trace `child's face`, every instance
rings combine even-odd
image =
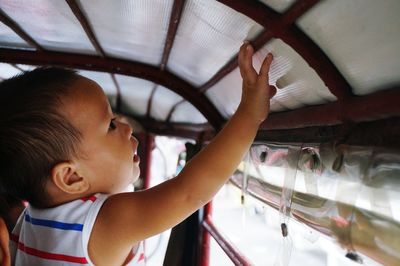
[[[79,129],[83,136],[79,148],[79,152],[77,161],[77,174],[89,179],[91,192],[114,193],[120,192],[137,179],[140,173],[139,166],[139,158],[136,154],[138,142],[132,135],[132,129],[129,125],[116,121],[106,97],[101,88],[94,82],[85,78],[81,78],[73,84],[74,87],[62,108],[61,111],[66,113],[68,119],[75,127]]]

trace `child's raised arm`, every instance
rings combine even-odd
[[[210,200],[232,174],[253,141],[260,124],[268,116],[270,99],[275,93],[276,89],[268,84],[269,79],[268,74],[272,60],[272,54],[268,54],[258,74],[252,65],[253,48],[246,42],[241,46],[238,60],[243,83],[242,99],[236,112],[214,139],[188,163],[178,176],[159,185],[144,191],[119,194],[110,197],[104,204],[95,223],[89,243],[89,254],[93,261],[106,265],[116,264],[116,258],[124,259],[134,244],[151,236],[159,233],[176,225]]]

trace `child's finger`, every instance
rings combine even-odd
[[[241,46],[238,59],[239,67],[241,75],[244,80],[255,79],[256,72],[252,64],[252,61],[253,49],[249,42],[246,42]]]
[[[269,75],[268,75],[273,58],[273,57],[272,53],[268,53],[268,54],[264,60],[260,69],[259,76],[260,82],[264,83],[268,83],[269,85]]]
[[[262,64],[260,71],[260,75],[268,75],[271,64],[273,60],[273,56],[272,53],[268,53]]]

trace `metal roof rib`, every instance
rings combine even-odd
[[[111,75],[110,73],[113,82],[117,91],[117,93],[116,98],[117,96],[116,103],[116,111],[119,113],[121,110],[121,90],[119,84],[116,79],[115,76],[116,75],[112,73]]]
[[[309,10],[314,7],[317,3],[321,1],[322,0],[302,0],[300,1],[296,1],[285,13],[281,15],[281,20],[284,25],[289,25],[295,23],[297,19],[307,12]]]
[[[168,123],[170,122],[173,112],[175,111],[178,106],[184,102],[184,100],[182,100],[178,102],[173,106],[172,107],[167,116],[166,121]]]
[[[367,121],[376,120],[393,116],[397,116],[400,112],[400,107],[398,103],[400,102],[400,91],[397,87],[389,90],[385,90],[359,97],[353,97],[346,101],[342,102],[338,101],[322,105],[305,107],[291,111],[276,113],[272,113],[259,129],[264,130],[283,129],[298,128],[316,126],[332,125],[344,123],[353,123]]]
[[[164,47],[164,49],[160,66],[160,70],[164,71],[168,62],[169,57],[173,44],[182,13],[185,2],[185,0],[175,0],[173,5],[171,14],[170,19],[169,26]],[[154,95],[158,85],[155,85],[152,91],[148,102],[147,111],[147,116],[149,119],[152,106],[153,100]],[[168,114],[166,122],[170,122],[167,119],[171,117]]]
[[[157,67],[143,63],[113,58],[103,58],[96,56],[47,51],[37,52],[4,48],[0,48],[0,56],[3,62],[28,64],[35,65],[41,65],[45,64],[82,69],[115,73],[142,78],[161,85],[171,90],[180,95],[198,109],[210,123],[214,127],[218,129],[224,124],[225,120],[216,108],[205,95],[201,93],[193,86],[179,77],[167,71],[163,71]]]
[[[309,0],[307,1],[298,1],[289,8],[283,15],[279,15],[272,10],[268,15],[275,19],[270,21],[275,24],[275,20],[282,20],[282,24],[289,25],[293,23],[301,16],[316,4],[320,0]],[[202,92],[206,91],[238,66],[237,57],[236,54],[232,60],[231,60],[223,67],[208,81],[198,89]],[[260,49],[270,40],[274,37],[272,30],[265,30],[259,34],[252,42],[255,51]],[[228,4],[224,1],[219,1],[226,5],[231,6]],[[266,28],[267,28],[267,25],[262,25]]]
[[[301,55],[304,59],[317,73],[329,89],[340,101],[351,97],[352,93],[351,87],[332,62],[318,46],[294,24],[297,18],[314,6],[319,1],[297,1],[300,2],[305,2],[306,5],[303,8],[301,3],[295,4],[285,14],[280,15],[260,2],[254,0],[250,1],[218,0],[220,2],[251,18],[266,28],[266,30],[270,31],[273,37],[279,38],[292,47],[295,51]]]
[[[150,97],[149,97],[147,105],[146,118],[150,118],[150,114],[152,106],[153,100],[154,95],[157,89],[158,84],[155,84],[152,89]]]
[[[91,43],[95,49],[98,54],[102,57],[106,57],[105,53],[97,39],[85,15],[79,5],[75,0],[66,0],[67,3],[71,9],[71,10],[78,20],[85,32]]]
[[[175,37],[182,13],[183,8],[185,3],[185,0],[175,0],[173,6],[169,24],[169,26],[166,39],[162,58],[160,66],[161,70],[165,69],[168,62],[168,60]]]
[[[15,32],[17,35],[37,50],[40,51],[44,50],[42,46],[40,45],[27,33],[13,20],[0,8],[0,21],[2,22]]]
[[[143,101],[143,111],[140,116],[128,114],[140,122],[151,132],[172,135],[197,137],[203,130],[207,136],[213,135],[211,126],[218,131],[226,121],[214,104],[211,92],[230,78],[229,73],[237,71],[238,64],[236,50],[232,50],[204,79],[195,85],[187,81],[191,79],[176,73],[184,73],[173,69],[173,58],[175,48],[179,47],[180,34],[176,40],[177,32],[186,26],[184,12],[191,2],[183,0],[168,1],[168,11],[164,13],[162,30],[165,41],[161,40],[156,48],[158,56],[154,62],[141,60],[134,56],[129,60],[119,59],[110,52],[98,29],[102,24],[95,24],[95,17],[89,17],[90,11],[83,2],[76,0],[65,0],[62,4],[63,8],[74,21],[74,29],[79,29],[80,35],[84,37],[92,55],[54,51],[53,49],[61,50],[61,43],[47,46],[34,31],[28,31],[26,21],[17,16],[5,6],[0,9],[0,20],[7,31],[24,44],[24,48],[0,48],[0,61],[11,64],[9,68],[24,72],[25,66],[15,64],[40,65],[50,65],[87,70],[106,72],[110,74],[116,90],[116,111],[121,112],[122,99],[121,91],[124,87],[116,74],[132,76],[153,82],[149,86],[147,94]],[[277,41],[283,43],[307,65],[318,80],[320,86],[308,87],[304,90],[312,96],[315,91],[309,90],[323,86],[327,104],[301,107],[312,103],[307,102],[293,110],[271,113],[266,121],[262,123],[259,133],[264,137],[271,131],[288,130],[295,134],[310,127],[317,129],[342,124],[343,126],[394,117],[398,118],[400,111],[400,92],[397,79],[391,83],[374,85],[379,91],[358,96],[356,87],[340,67],[339,63],[326,47],[319,45],[319,41],[302,26],[302,20],[325,5],[319,0],[309,0],[295,1],[282,15],[260,1],[254,0],[243,1],[229,0],[218,0],[226,11],[229,7],[238,12],[237,16],[245,15],[258,24],[257,35],[251,42],[255,51],[264,52],[264,48]],[[190,117],[182,120],[177,119],[185,105],[187,101],[199,110],[211,124],[191,124]],[[183,97],[175,100],[162,108],[154,109],[155,102],[165,98],[162,86]],[[159,122],[154,119],[162,109],[162,115]],[[302,87],[294,86],[294,90],[302,92]],[[143,43],[150,46],[156,42],[151,41]],[[284,105],[286,98],[281,97],[282,103],[276,103]],[[260,25],[265,28],[260,34]],[[233,98],[240,92],[238,88]],[[86,35],[91,44],[85,39]],[[235,42],[242,40],[243,36]]]

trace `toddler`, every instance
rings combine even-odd
[[[269,84],[268,74],[273,54],[268,54],[258,74],[252,65],[253,47],[246,41],[241,47],[238,58],[240,72],[243,80],[241,101],[236,112],[211,142],[190,161],[176,177],[149,189],[136,192],[121,193],[123,189],[138,178],[140,157],[136,154],[138,142],[132,135],[134,129],[116,119],[102,89],[93,81],[78,75],[72,71],[55,68],[40,68],[0,83],[1,97],[0,104],[0,188],[19,199],[26,200],[29,204],[20,217],[10,237],[11,241],[10,247],[12,263],[16,265],[63,265],[67,263],[97,265],[144,265],[142,241],[176,225],[210,200],[231,175],[252,143],[260,124],[268,116],[270,99],[277,90]]]

